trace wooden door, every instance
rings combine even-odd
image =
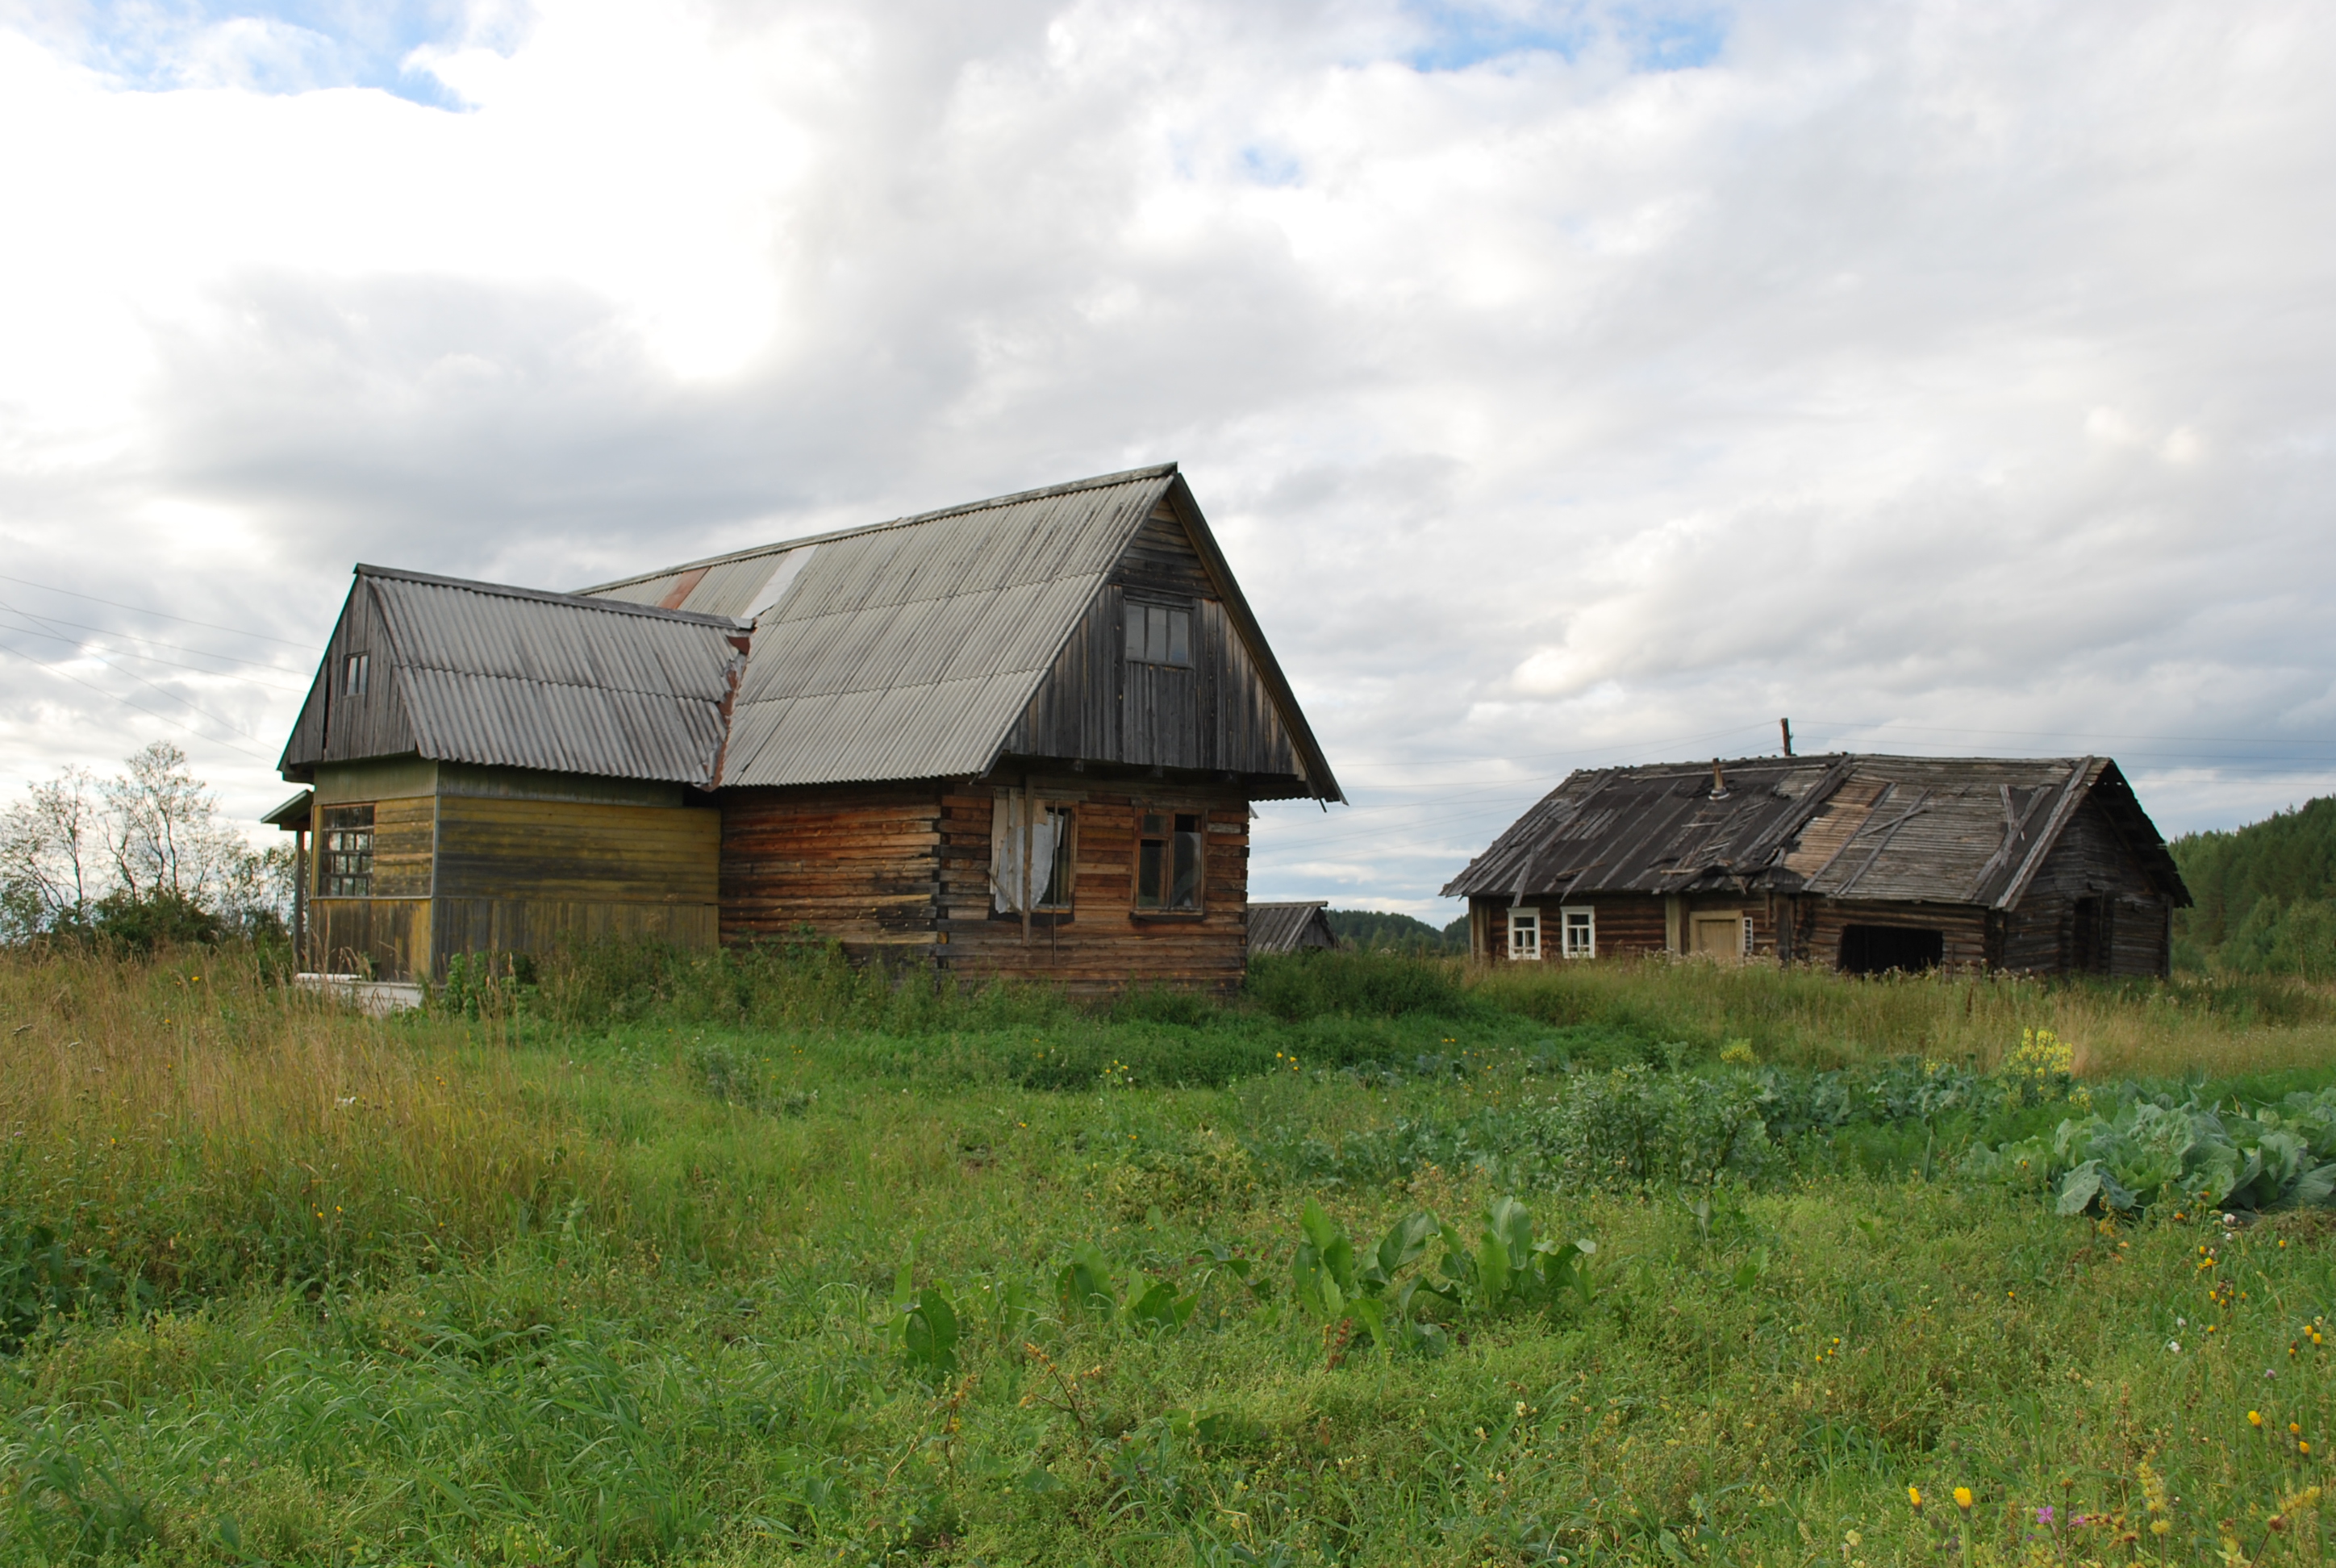
[[[1743,957],[1743,917],[1737,911],[1690,914],[1689,952],[1693,955],[1733,961]]]

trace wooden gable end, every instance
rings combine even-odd
[[[316,687],[323,699],[321,762],[346,762],[409,754],[417,750],[412,726],[397,687],[392,645],[371,584],[361,578],[355,587],[330,638]],[[365,690],[354,694],[347,689],[349,659],[365,658]],[[306,730],[309,717],[304,713],[301,729]]]
[[[1228,612],[1224,593],[1175,511],[1164,502],[1140,526],[1010,732],[1001,750],[1011,755],[1298,778],[1305,776],[1299,743],[1283,719],[1260,663]],[[1129,604],[1182,611],[1190,618],[1190,663],[1180,666],[1130,657],[1126,628]]]

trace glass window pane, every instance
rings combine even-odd
[[[1164,662],[1167,657],[1169,612],[1163,606],[1146,606],[1146,659],[1150,662]]]
[[[1164,835],[1168,830],[1166,816],[1156,813],[1147,813],[1141,817],[1140,832],[1146,835]]]
[[[1174,836],[1174,880],[1170,906],[1181,910],[1197,909],[1200,905],[1201,889],[1202,833],[1185,830],[1184,824],[1198,819],[1179,816],[1179,830]]]
[[[1162,903],[1163,852],[1165,846],[1162,842],[1147,840],[1140,842],[1135,902],[1138,906],[1156,908]]]
[[[1144,657],[1144,607],[1138,603],[1129,602],[1124,607],[1125,638],[1124,657],[1130,661],[1142,661]]]
[[[1168,611],[1168,632],[1165,661],[1173,665],[1184,666],[1191,664],[1190,634],[1191,613],[1182,610]]]

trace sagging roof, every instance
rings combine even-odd
[[[1251,953],[1291,953],[1306,947],[1336,948],[1338,942],[1324,914],[1328,901],[1250,902],[1247,906],[1247,945]]]
[[[582,590],[584,596],[751,618],[754,648],[733,709],[731,735],[720,781],[725,785],[786,785],[981,774],[998,759],[1007,736],[1146,518],[1165,502],[1179,514],[1301,758],[1309,792],[1326,800],[1343,798],[1289,686],[1174,463],[1030,491],[705,560]]]
[[[360,565],[333,640],[279,766],[287,777],[308,779],[318,763],[409,754],[433,759],[707,786],[714,781],[725,734],[724,709],[744,660],[742,628],[730,618]],[[361,678],[351,678],[349,660],[366,659]]]
[[[2169,852],[2115,763],[2108,758],[1943,759],[1847,755],[1797,758],[1760,758],[1576,772],[1523,816],[1443,890],[1446,896],[1776,891],[1864,900],[1971,903],[2004,909],[2017,901],[2079,805],[2096,800],[2124,842],[2181,905],[2190,901]]]

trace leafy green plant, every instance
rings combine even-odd
[[[2051,1192],[2057,1213],[2069,1216],[2088,1212],[2132,1213],[2166,1201],[2263,1210],[2328,1204],[2336,1193],[2336,1088],[2291,1095],[2278,1105],[2224,1113],[2194,1101],[2177,1105],[2168,1096],[2127,1098],[2112,1115],[2065,1119],[2049,1136],[1976,1148],[1962,1164],[1968,1175]]]
[[[913,1257],[897,1271],[891,1300],[892,1311],[889,1338],[907,1365],[935,1377],[948,1376],[957,1370],[960,1325],[959,1314],[946,1285],[938,1281],[920,1289],[912,1284]]]

